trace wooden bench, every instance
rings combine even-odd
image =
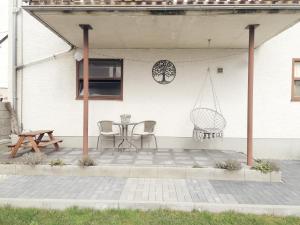
[[[59,145],[57,144],[62,142],[63,141],[59,139],[55,139],[53,135],[54,130],[40,130],[36,131],[33,131],[20,134],[17,142],[18,143],[7,146],[11,148],[11,156],[14,157],[19,149],[22,145],[29,144],[32,149],[36,152],[40,152],[40,148],[53,144],[55,148],[55,150],[59,150]],[[45,134],[47,134],[48,135],[50,140],[42,140]]]

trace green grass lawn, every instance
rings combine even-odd
[[[0,208],[0,224],[3,225],[101,225],[172,225],[237,225],[300,225],[300,218],[290,217],[284,217],[262,216],[241,214],[230,212],[218,214],[214,214],[206,212],[185,212],[162,210],[151,211],[125,210],[115,210],[97,211],[93,210],[72,208],[64,211],[32,209],[18,209],[7,207]]]

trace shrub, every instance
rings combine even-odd
[[[87,157],[83,157],[80,161],[79,159],[79,165],[83,167],[90,166],[96,166],[96,164],[91,158]]]
[[[50,163],[51,166],[61,166],[65,165],[64,161],[60,159],[55,159],[57,160],[51,160]]]
[[[227,160],[224,162],[217,162],[215,166],[216,168],[225,169],[231,171],[240,170],[242,167],[241,163],[239,161],[235,160]]]
[[[28,165],[34,166],[42,163],[46,157],[45,154],[41,153],[35,153],[29,152],[31,153],[27,153],[22,156],[21,160],[23,164]]]
[[[257,159],[256,161],[255,159],[255,164],[253,165],[251,169],[257,170],[262,172],[263,173],[270,173],[274,171],[279,171],[280,169],[279,165],[276,163],[272,161],[266,160]]]

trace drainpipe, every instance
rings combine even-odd
[[[17,22],[18,16],[18,10],[19,12],[18,4],[18,0],[13,0],[12,9],[12,28],[12,38],[11,36],[12,44],[12,104],[13,108],[17,113],[17,69],[16,71],[17,63],[17,44],[18,38],[17,34],[18,26],[18,20]]]

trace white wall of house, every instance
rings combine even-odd
[[[245,152],[247,96],[247,50],[221,49],[175,49],[171,50],[157,49],[93,49],[90,53],[90,57],[109,58],[124,58],[124,101],[90,101],[90,136],[98,136],[96,121],[101,120],[119,120],[119,114],[130,113],[133,121],[138,121],[151,119],[157,121],[157,128],[156,132],[160,139],[160,144],[172,146],[176,143],[182,147],[217,147]],[[254,133],[256,150],[255,155],[261,157],[269,157],[300,158],[300,151],[297,147],[300,141],[300,120],[298,119],[300,111],[300,102],[290,102],[291,84],[292,58],[300,57],[300,24],[298,24],[264,44],[256,50],[254,93]],[[19,115],[26,130],[54,128],[56,135],[67,137],[80,137],[82,133],[82,101],[76,99],[76,86],[75,61],[72,52],[51,60],[24,68],[23,73],[19,78],[19,109]],[[190,139],[193,127],[189,118],[189,114],[194,104],[204,78],[208,65],[210,65],[224,116],[227,120],[228,125],[225,132],[225,138],[223,142],[196,144]],[[25,12],[24,17],[23,56],[24,64],[69,49],[66,44]],[[177,70],[176,78],[170,85],[159,85],[152,78],[152,67],[156,61],[162,59],[167,59],[173,61]],[[216,74],[217,67],[225,68],[223,74]],[[206,95],[207,102],[210,96]]]
[[[0,46],[0,89],[7,89],[8,85],[8,42],[6,39]],[[2,37],[5,35],[1,35],[0,37]]]
[[[7,40],[0,44],[0,96],[5,97],[7,97],[8,79],[8,42]],[[0,38],[3,38],[8,32],[8,0],[1,0],[0,3],[0,12],[1,16],[0,25]]]

